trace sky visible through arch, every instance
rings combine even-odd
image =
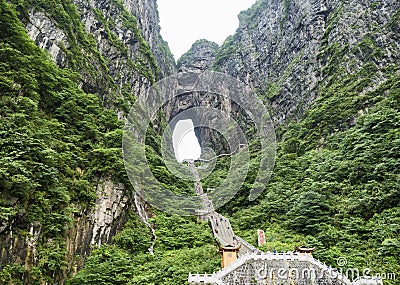
[[[228,36],[234,34],[239,25],[238,14],[243,10],[250,8],[257,0],[157,0],[159,14],[160,18],[161,34],[168,43],[171,50],[176,60],[184,53],[189,50],[192,44],[199,39],[207,39],[221,45]],[[173,132],[173,136],[175,155],[178,161],[185,159],[196,159],[200,157],[201,152],[200,147],[194,132],[193,123],[189,120],[178,122]]]
[[[161,34],[168,43],[171,50],[174,55],[176,60],[189,49],[194,42],[199,39],[205,39],[216,42],[220,46],[228,36],[234,34],[239,25],[238,15],[240,11],[250,8],[257,0],[157,0],[159,14],[160,18]]]
[[[177,122],[177,123],[173,131],[173,143],[175,154],[176,159],[181,162],[185,159],[198,159],[201,154],[201,149],[198,141],[195,134],[194,130],[194,126],[192,120],[181,120]]]

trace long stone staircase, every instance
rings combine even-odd
[[[292,252],[280,253],[262,252],[239,237],[235,235],[230,223],[229,219],[216,212],[212,203],[204,192],[201,183],[194,161],[187,161],[192,172],[195,178],[195,188],[196,194],[202,197],[204,209],[202,211],[207,217],[210,223],[214,237],[217,239],[221,246],[234,245],[240,245],[237,260],[219,271],[211,274],[189,274],[188,281],[191,284],[245,285],[335,285],[382,285],[382,279],[366,278],[357,278],[353,282],[348,279],[345,274],[316,260],[309,254]]]
[[[195,180],[195,190],[196,194],[202,197],[203,204],[204,210],[211,225],[214,237],[218,240],[221,246],[234,245],[240,244],[241,246],[238,255],[239,257],[249,253],[259,252],[256,248],[239,237],[235,235],[231,226],[229,219],[218,213],[214,209],[212,202],[208,199],[207,194],[204,193],[196,166],[195,167],[194,161],[188,160],[188,164],[194,176]]]

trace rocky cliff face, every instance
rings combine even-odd
[[[399,47],[398,40],[398,25],[399,3],[391,0],[377,2],[359,1],[291,0],[287,1],[275,0],[259,0],[253,7],[239,15],[240,25],[236,33],[226,39],[225,43],[217,49],[212,68],[238,78],[256,90],[271,106],[271,114],[276,125],[284,124],[290,119],[298,120],[320,94],[322,90],[332,82],[332,76],[336,77],[340,69],[341,77],[359,72],[366,64],[372,64],[378,71],[379,76],[372,81],[376,82],[363,90],[374,89],[387,79],[386,68],[398,62]],[[201,62],[201,56],[206,63],[210,58],[201,50],[193,49],[179,61],[190,67],[189,58],[194,62]]]
[[[114,109],[121,117],[128,112],[131,102],[156,80],[175,72],[175,63],[167,45],[160,36],[158,23],[159,19],[155,0],[125,1],[96,1],[75,0],[73,1],[14,1],[20,18],[25,25],[29,37],[40,47],[48,51],[52,59],[61,68],[67,68],[79,73],[80,86],[85,92],[96,94],[101,98],[104,107]],[[123,182],[107,177],[99,177],[95,183],[96,197],[95,205],[75,205],[77,212],[73,214],[73,226],[68,228],[66,236],[67,262],[64,272],[58,272],[52,278],[62,283],[66,275],[81,267],[84,260],[95,246],[111,242],[112,237],[122,228],[130,211],[136,211],[141,217],[146,218],[146,207],[143,201],[124,186]],[[43,247],[42,229],[39,223],[29,222],[22,215],[11,222],[0,221],[0,264],[23,263],[28,271],[33,263],[36,265],[39,244]],[[18,232],[25,231],[30,233],[24,236],[15,233],[14,227],[18,227]],[[13,198],[11,196],[8,202],[12,203]],[[51,239],[44,243],[51,244]],[[28,277],[24,282],[30,282]]]
[[[174,98],[164,107],[164,112],[168,121],[174,119],[170,124],[171,129],[174,129],[176,123],[180,120],[191,119],[195,125],[195,132],[201,147],[212,147],[216,154],[227,153],[233,151],[228,148],[226,140],[217,131],[213,130],[211,126],[218,126],[217,119],[209,117],[207,114],[199,112],[183,112],[194,107],[205,107],[210,110],[217,109],[237,118],[236,114],[241,113],[241,110],[235,104],[225,97],[209,92],[189,92],[183,91],[192,89],[193,77],[191,74],[198,74],[206,70],[211,68],[215,61],[218,48],[216,43],[203,39],[195,42],[189,51],[182,55],[177,64],[178,72],[187,73],[187,77],[182,76],[180,82],[179,90],[182,90],[181,95]],[[203,124],[207,125],[211,127],[196,127]],[[224,82],[218,82],[222,86]],[[226,86],[227,91],[230,86]]]
[[[192,46],[190,50],[183,55],[182,55],[177,64],[178,70],[180,72],[201,72],[211,67],[215,60],[216,53],[218,48],[217,44],[204,39],[195,42]]]
[[[76,69],[82,76],[82,87],[86,92],[98,94],[103,97],[105,105],[109,107],[113,106],[118,110],[127,109],[126,102],[132,101],[132,94],[140,94],[153,82],[157,79],[174,72],[175,67],[174,60],[167,45],[160,36],[159,20],[155,0],[131,1],[88,1],[76,0],[62,5],[51,4],[47,6],[37,1],[27,8],[26,27],[31,38],[35,41],[37,45],[48,50],[50,54],[60,67],[66,67]],[[75,28],[71,29],[70,23],[75,23]]]
[[[372,91],[377,89],[393,74],[398,74],[400,47],[400,3],[396,0],[369,1],[309,0],[260,0],[250,9],[240,14],[240,26],[236,33],[227,39],[221,47],[206,41],[198,41],[178,63],[179,70],[186,72],[199,72],[211,67],[240,79],[257,90],[262,97],[271,104],[272,116],[276,125],[286,124],[289,119],[301,119],[315,101],[322,106],[323,112],[310,114],[319,118],[319,124],[331,124],[332,131],[345,125],[354,125],[358,115],[365,113],[375,101]],[[117,0],[23,1],[10,1],[14,3],[31,39],[40,47],[47,50],[59,67],[72,69],[79,74],[80,86],[84,91],[98,95],[102,100],[104,106],[115,110],[121,118],[128,112],[131,102],[158,78],[171,74],[175,69],[174,62],[166,44],[159,35],[158,18],[155,0]],[[125,221],[127,212],[133,210],[143,213],[146,207],[127,190],[120,181],[101,176],[95,186],[96,200],[92,207],[77,206],[77,213],[71,213],[74,225],[67,231],[66,244],[68,257],[65,272],[58,272],[54,279],[62,282],[64,276],[80,266],[94,246],[109,242]],[[45,250],[55,244],[51,239],[41,240],[42,229],[40,223],[28,222],[22,213],[17,213],[14,222],[0,221],[1,264],[22,263],[27,269],[36,261],[39,242]],[[210,106],[239,113],[232,104],[212,94],[191,93],[183,96],[166,106],[166,114],[168,119],[193,106]],[[210,141],[212,134],[204,130],[198,134],[204,145],[220,145],[220,141]],[[324,118],[325,113],[331,115],[333,109],[346,110],[335,117]],[[11,207],[18,202],[12,197],[6,197]],[[15,226],[24,233],[20,235],[16,234]],[[338,96],[331,100],[333,94],[343,94],[342,98]]]
[[[103,244],[110,243],[112,238],[123,226],[129,211],[138,211],[133,203],[133,197],[126,194],[125,187],[123,184],[103,179],[96,185],[96,201],[94,206],[87,209],[84,207],[76,218],[74,227],[70,228],[67,234],[67,248],[71,263],[68,270],[73,270],[79,268],[83,265],[84,258],[88,256],[94,246],[99,246]],[[77,259],[73,256],[81,256]]]
[[[316,58],[327,23],[327,16],[333,4],[331,0],[329,5],[326,1],[259,1],[253,7],[239,15],[240,26],[236,34],[228,39],[219,52],[215,66],[220,70],[239,78],[246,83],[255,88],[261,93],[267,93],[267,97],[271,99],[275,123],[282,123],[287,117],[300,116],[317,95],[316,84],[319,76],[318,71],[319,66]]]
[[[162,38],[160,34],[159,18],[158,13],[156,0],[142,0],[138,1],[128,0],[124,0],[124,5],[136,18],[138,22],[139,28],[142,32],[145,39],[149,44],[158,64],[160,71],[159,77],[164,77],[174,72],[175,72],[175,68],[174,59],[169,49],[168,45]]]

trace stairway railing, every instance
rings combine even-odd
[[[333,268],[315,259],[310,255],[303,253],[290,252],[276,253],[268,252],[264,253],[260,251],[255,247],[241,238],[235,235],[231,226],[229,219],[218,213],[214,209],[212,203],[202,189],[202,187],[198,173],[193,161],[189,161],[189,166],[195,176],[195,180],[196,193],[202,198],[205,210],[211,223],[212,231],[214,236],[220,243],[223,246],[234,243],[233,239],[235,239],[241,244],[241,248],[239,252],[240,256],[237,260],[216,273],[210,274],[189,274],[188,283],[225,285],[221,278],[223,278],[247,262],[252,260],[256,261],[263,260],[271,261],[275,260],[284,261],[302,261],[307,262],[318,268],[323,274],[328,273],[332,279],[338,280],[342,285],[381,285],[382,281],[375,278],[367,279],[363,278],[357,279],[352,283],[345,275]],[[223,228],[217,226],[219,221],[223,227]],[[220,234],[225,233],[225,238]]]

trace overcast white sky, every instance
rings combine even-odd
[[[238,27],[239,22],[237,17],[240,11],[250,8],[257,0],[157,0],[160,19],[161,33],[163,37],[168,43],[171,50],[177,61],[181,55],[187,51],[196,40],[204,38],[215,42],[220,45],[230,35],[234,33]]]
[[[185,159],[194,159],[194,160],[199,158],[201,154],[201,149],[197,139],[195,135],[194,128],[192,120],[181,120],[177,122],[177,123],[173,132],[173,143],[175,154],[175,156],[180,163]]]

